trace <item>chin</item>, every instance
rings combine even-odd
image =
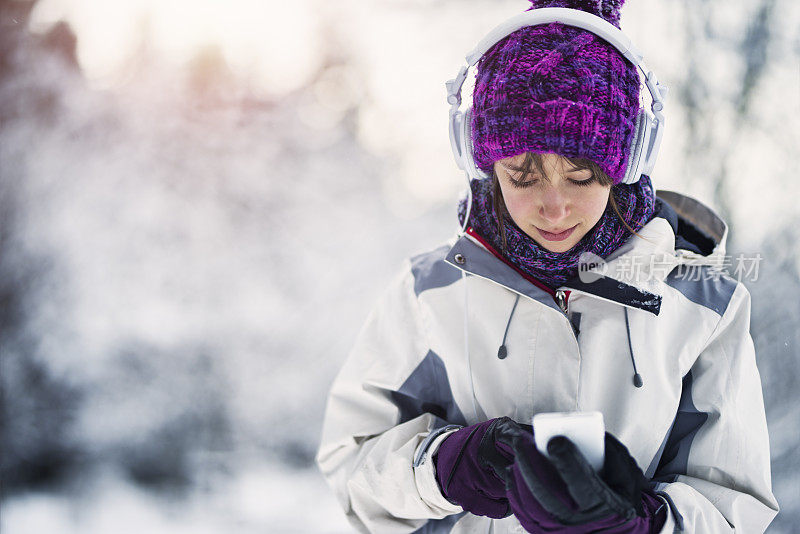
[[[572,239],[567,242],[554,243],[546,242],[542,242],[538,239],[534,238],[530,236],[542,248],[550,252],[559,253],[565,252],[572,248],[576,243],[572,243]]]
[[[548,251],[557,253],[561,253],[566,252],[571,249],[574,245],[574,243],[572,244],[555,247],[551,246],[544,246]]]
[[[542,247],[551,252],[560,253],[567,252],[577,244],[581,239],[575,239],[574,235],[568,239],[564,241],[558,242],[541,242],[537,241]]]

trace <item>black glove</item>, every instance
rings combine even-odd
[[[599,473],[593,469],[571,441],[561,435],[551,439],[548,445],[549,461],[536,449],[532,433],[506,427],[504,435],[498,436],[499,442],[507,444],[514,453],[515,463],[506,469],[506,480],[509,502],[520,523],[530,532],[561,531],[567,526],[574,527],[569,531],[574,533],[604,532],[641,534],[658,531],[666,520],[666,509],[663,503],[650,492],[645,491],[647,480],[623,444],[606,432],[605,441],[606,448],[604,465]]]

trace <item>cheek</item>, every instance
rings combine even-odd
[[[609,189],[604,189],[594,194],[585,196],[579,200],[576,204],[579,208],[583,217],[595,223],[601,218],[608,204]]]
[[[504,201],[509,212],[514,218],[526,215],[530,211],[532,211],[534,204],[529,196],[521,194],[516,194],[512,192],[511,194],[504,194]]]
[[[519,190],[509,187],[501,187],[503,194],[503,198],[507,211],[516,224],[521,227],[525,227],[525,221],[529,221],[534,217],[536,210],[536,203],[535,198],[531,191],[525,190]]]

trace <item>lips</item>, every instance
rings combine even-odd
[[[560,232],[549,232],[536,227],[537,231],[548,241],[561,241],[569,237],[578,225],[576,225],[568,229]]]

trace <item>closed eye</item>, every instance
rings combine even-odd
[[[569,179],[570,182],[578,186],[584,187],[590,185],[596,181],[596,179],[594,175],[591,176],[591,177],[585,180],[577,180]]]
[[[524,188],[529,187],[539,182],[539,180],[535,179],[524,181],[519,180],[509,175],[509,180],[514,187],[520,188]]]
[[[522,181],[523,175],[523,169],[511,168],[501,162],[500,164],[506,173],[512,185],[517,188],[524,188],[532,186],[539,182],[539,178],[535,178],[526,181]],[[585,187],[590,185],[596,181],[596,177],[590,172],[589,178],[583,180],[579,180],[568,178],[568,181],[573,184],[580,187]],[[582,173],[584,176],[587,169],[576,169],[572,171],[568,171],[567,174],[573,174]]]
[[[541,180],[537,179],[534,179],[523,181],[516,179],[509,174],[509,180],[514,187],[519,188],[524,188],[532,186],[536,184]],[[597,181],[595,176],[593,175],[587,179],[583,180],[579,180],[569,179],[567,181],[579,187],[585,187],[589,186]]]

